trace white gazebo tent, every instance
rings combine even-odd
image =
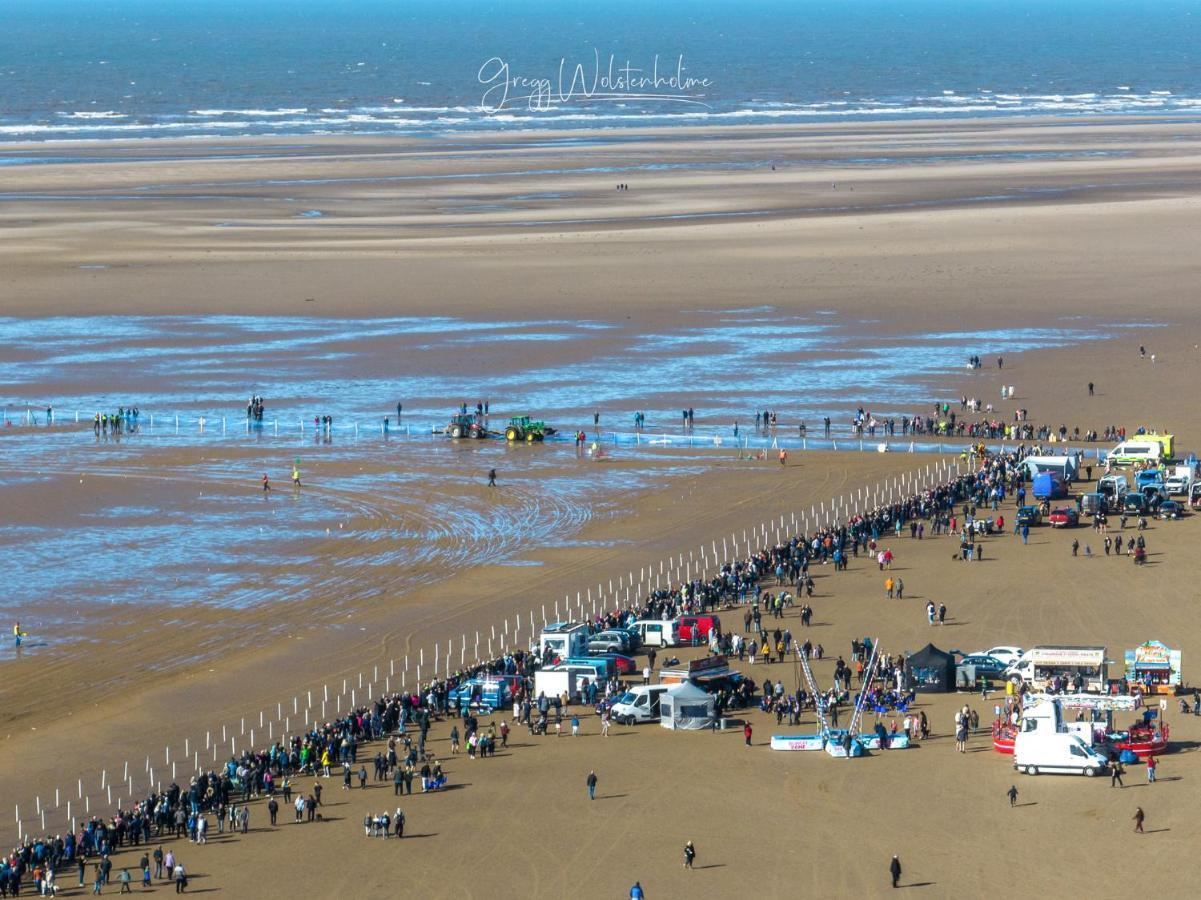
[[[711,727],[715,720],[715,698],[689,681],[671,688],[662,698],[660,707],[661,715],[660,723],[663,727],[675,730],[698,730]]]

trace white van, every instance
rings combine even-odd
[[[1080,774],[1091,777],[1106,771],[1109,764],[1107,758],[1097,750],[1087,744],[1078,735],[1065,732],[1051,732],[1046,734],[1020,732],[1015,739],[1014,766],[1017,771],[1032,775],[1047,773],[1070,774]]]
[[[1090,777],[1105,772],[1109,764],[1106,756],[1091,745],[1091,723],[1064,723],[1061,703],[1057,698],[1046,696],[1029,698],[1019,733],[1015,736],[1014,755],[1014,769],[1030,775],[1046,773],[1081,774]]]
[[[1151,441],[1128,440],[1119,444],[1108,453],[1107,461],[1117,464],[1132,464],[1145,462],[1158,463],[1163,459],[1164,451],[1163,443]]]
[[[637,630],[643,645],[654,647],[667,647],[679,644],[679,629],[678,622],[673,620],[638,620],[633,623],[633,627]]]
[[[617,722],[631,725],[637,722],[647,722],[659,719],[661,698],[668,693],[670,685],[663,684],[659,685],[638,685],[631,688],[615,700],[611,708],[612,717]]]

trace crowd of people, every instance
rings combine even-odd
[[[137,407],[119,407],[115,413],[99,412],[93,415],[93,429],[96,436],[107,435],[132,434],[137,431],[139,419],[139,411]]]
[[[416,781],[424,793],[445,787],[448,773],[427,744],[432,721],[452,720],[451,755],[466,747],[468,758],[488,758],[508,742],[508,722],[479,724],[479,707],[459,688],[471,680],[503,680],[511,686],[513,720],[536,734],[547,734],[552,711],[558,732],[566,701],[534,694],[534,671],[553,660],[545,648],[533,646],[528,650],[514,649],[484,663],[427,682],[415,693],[393,692],[331,721],[257,749],[248,748],[218,768],[195,774],[185,787],[174,783],[104,817],[93,816],[74,833],[29,837],[0,863],[0,893],[14,892],[29,875],[51,883],[70,867],[95,867],[97,884],[109,883],[115,852],[142,852],[158,842],[185,839],[201,845],[211,828],[248,833],[252,803],[264,801],[273,827],[280,804],[293,807],[295,825],[322,821],[322,783],[340,769],[343,789],[367,786],[367,768],[359,759],[365,745],[374,744],[375,782],[393,781],[395,796],[411,794]],[[885,536],[899,537],[908,527],[911,538],[919,538],[927,524],[932,533],[962,533],[964,541],[975,541],[974,518],[1020,488],[1024,475],[1020,462],[1029,450],[1023,444],[1004,454],[973,453],[968,471],[900,498],[728,561],[711,575],[654,591],[629,607],[598,614],[590,624],[596,630],[627,625],[635,619],[670,619],[722,609],[742,609],[743,632],[715,628],[702,638],[710,653],[782,662],[797,650],[807,658],[825,659],[827,649],[777,622],[803,591],[812,596],[814,568],[828,566],[832,578],[860,556],[884,569]],[[852,641],[849,661],[838,655],[830,690],[788,692],[781,680],[737,678],[717,688],[717,709],[756,707],[796,725],[803,710],[820,710],[837,726],[840,706],[857,702],[852,680],[875,715],[904,714],[904,731],[923,736],[929,733],[925,713],[913,712],[904,656],[884,657],[872,682],[864,684],[864,668],[874,649],[869,639]],[[365,817],[367,836],[403,836],[404,810]],[[587,685],[584,700],[595,705],[624,687],[617,676]],[[173,856],[152,875],[174,879],[178,891],[186,888],[186,872]],[[802,629],[809,626],[814,612],[807,601],[798,610]]]

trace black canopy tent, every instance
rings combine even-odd
[[[909,685],[914,691],[935,693],[952,691],[955,686],[955,659],[953,654],[942,651],[930,643],[923,648],[909,656],[907,662],[907,668]]]

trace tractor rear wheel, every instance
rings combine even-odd
[[[463,427],[457,424],[451,427],[451,437],[457,439],[463,437]]]

